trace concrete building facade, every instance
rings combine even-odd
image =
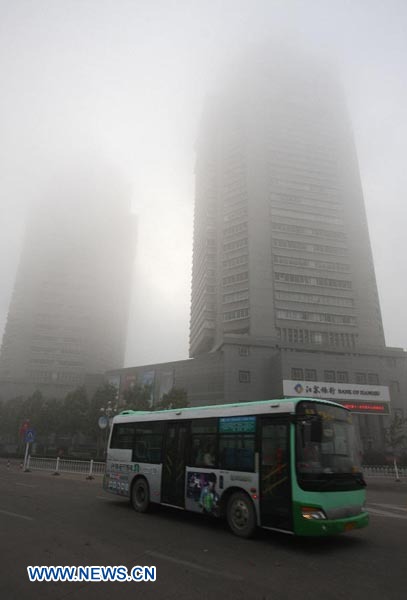
[[[228,401],[273,398],[301,393],[341,401],[355,412],[364,451],[385,447],[385,432],[391,411],[407,417],[406,352],[386,347],[361,183],[351,124],[343,91],[331,72],[306,57],[283,56],[270,58],[258,57],[225,84],[222,92],[208,104],[197,149],[196,184],[190,338],[190,356],[197,358],[208,352],[222,352],[225,370],[224,399]]]
[[[45,199],[33,208],[27,225],[24,243],[0,353],[0,397],[5,398],[31,394],[37,389],[52,397],[60,397],[84,383],[87,374],[104,373],[107,369],[123,367],[135,245],[135,230],[128,193],[114,175],[110,176],[104,168],[96,171],[75,171],[59,181]]]
[[[386,449],[385,430],[393,413],[407,417],[406,351],[386,348],[357,158],[350,121],[342,89],[329,72],[306,58],[289,57],[256,60],[224,83],[223,90],[207,104],[197,148],[190,334],[190,360],[123,370],[112,374],[121,391],[126,388],[126,376],[141,383],[154,377],[153,403],[158,403],[169,370],[173,386],[185,388],[191,405],[236,402],[300,395],[334,399],[353,411],[364,452]]]
[[[350,123],[342,91],[336,81],[322,68],[301,59],[291,57],[286,62],[276,59],[256,62],[226,85],[223,93],[208,105],[197,150],[195,215],[190,338],[190,355],[194,357],[213,349],[229,334],[244,334],[272,343],[352,349],[385,346],[384,336],[358,165]]]
[[[382,452],[386,449],[385,429],[394,413],[407,418],[407,361],[406,352],[399,349],[386,348],[380,351],[348,352],[326,348],[299,348],[295,346],[271,346],[246,336],[229,336],[220,348],[192,359],[151,365],[146,365],[111,371],[106,374],[106,380],[118,388],[119,406],[123,406],[123,393],[134,384],[152,386],[152,408],[173,387],[185,389],[190,406],[196,406],[277,398],[288,396],[306,396],[326,398],[341,403],[351,409],[361,442],[361,446],[365,454],[373,451]]]

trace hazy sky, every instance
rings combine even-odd
[[[101,156],[115,165],[131,185],[134,210],[138,216],[138,241],[126,366],[187,358],[188,346],[194,188],[194,147],[203,101],[225,66],[260,43],[288,38],[336,60],[346,86],[359,159],[387,344],[407,348],[407,294],[405,237],[407,230],[407,2],[364,0],[319,1],[201,0],[0,0],[0,336],[4,327],[21,246],[24,220],[29,203],[41,194],[56,169],[74,157]]]

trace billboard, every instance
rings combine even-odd
[[[124,380],[123,391],[130,390],[132,390],[135,386],[137,382],[137,376],[134,374],[128,374],[124,376]]]
[[[142,373],[141,378],[141,385],[144,386],[151,386],[150,401],[150,405],[153,406],[154,392],[155,371],[146,371]]]
[[[120,388],[120,385],[121,379],[120,375],[108,375],[107,378],[107,382],[108,384],[114,386],[119,392]]]
[[[160,373],[159,378],[160,382],[159,393],[159,400],[161,400],[166,393],[167,395],[174,386],[174,374],[173,370],[169,371],[164,371]]]
[[[283,395],[289,397],[309,397],[327,399],[341,403],[348,401],[367,403],[373,402],[390,403],[389,386],[351,384],[347,383],[315,382],[291,380],[283,380]]]

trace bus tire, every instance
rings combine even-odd
[[[131,488],[131,503],[135,511],[142,513],[147,512],[149,508],[150,504],[150,498],[149,487],[147,481],[142,477],[137,477]]]
[[[256,519],[255,510],[252,501],[246,493],[242,492],[234,492],[230,497],[227,504],[226,515],[228,524],[232,532],[239,537],[248,538],[252,537],[256,528]]]

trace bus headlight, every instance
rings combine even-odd
[[[301,513],[303,518],[310,520],[324,520],[327,518],[323,510],[315,507],[301,507]]]

